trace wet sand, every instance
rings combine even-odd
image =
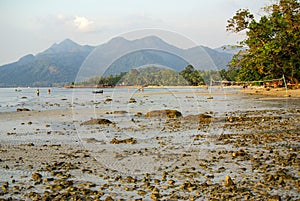
[[[125,108],[96,109],[50,110],[0,113],[1,133],[0,156],[0,200],[147,200],[299,200],[300,155],[300,104],[298,99],[292,96],[288,101],[276,99],[271,101],[283,106],[270,109],[249,107],[242,110],[227,111],[226,113],[211,111],[199,114],[186,114],[182,111],[171,113],[161,110],[150,115],[139,109],[122,110]],[[269,101],[263,96],[249,96],[250,101]],[[96,113],[101,120],[86,122]],[[151,94],[145,94],[134,97],[148,98]],[[230,95],[240,97],[239,93]],[[167,93],[160,93],[163,97]]]

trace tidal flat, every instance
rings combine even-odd
[[[133,89],[120,89],[107,91],[100,95],[95,95],[82,89],[73,91],[52,89],[52,94],[48,96],[35,97],[28,92],[18,95],[22,102],[13,105],[3,104],[0,116],[1,129],[0,138],[0,200],[300,200],[300,194],[300,136],[300,103],[299,98],[288,97],[276,98],[244,94],[234,89],[213,89],[211,94],[204,89],[146,89],[143,93]],[[29,110],[20,110],[16,112],[18,108],[26,108]]]

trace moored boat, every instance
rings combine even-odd
[[[103,90],[96,90],[92,91],[92,93],[96,94],[103,93]]]

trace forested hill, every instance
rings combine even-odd
[[[38,54],[35,56],[31,54],[22,57],[19,61],[9,64],[0,67],[0,87],[5,87],[12,86],[10,87],[23,86],[53,86],[57,85],[60,86],[72,82],[75,78],[80,67],[82,63],[94,48],[90,46],[81,46],[68,39],[60,43],[52,45],[52,46],[43,52]]]
[[[46,50],[36,55],[29,54],[23,57],[16,62],[0,66],[0,87],[35,86],[62,86],[80,80],[86,80],[91,77],[98,75],[102,75],[106,76],[119,74],[124,71],[128,72],[130,69],[150,64],[154,64],[168,67],[178,72],[184,69],[189,62],[185,58],[193,59],[198,61],[194,66],[204,70],[209,69],[217,70],[218,69],[225,69],[233,54],[227,52],[217,51],[207,47],[199,46],[188,49],[181,49],[170,44],[155,36],[149,36],[135,40],[128,40],[120,37],[114,38],[107,42],[96,47],[86,45],[82,46],[69,39],[64,40],[61,43],[55,44]],[[131,54],[122,55],[124,52],[129,52]],[[105,68],[102,72],[100,67]]]
[[[187,49],[182,49],[174,46],[155,36],[148,36],[144,38],[133,40],[127,40],[124,38],[118,37],[113,39],[107,43],[99,46],[90,54],[83,67],[85,69],[79,73],[78,81],[86,80],[86,78],[98,75],[108,76],[111,75],[117,75],[123,72],[128,72],[130,69],[148,65],[156,65],[168,67],[177,71],[178,72],[184,69],[188,64],[192,64],[197,70],[217,70],[226,69],[229,62],[234,54],[223,51],[217,51],[208,47],[198,46]],[[99,68],[94,68],[96,66]]]

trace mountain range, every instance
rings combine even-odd
[[[164,66],[179,71],[183,70],[188,64],[192,64],[196,69],[203,70],[215,70],[226,69],[228,63],[233,56],[233,52],[224,51],[224,48],[214,49],[202,46],[198,46],[187,49],[182,49],[167,43],[158,37],[154,36],[149,36],[144,38],[133,40],[128,40],[121,37],[117,37],[112,39],[106,43],[96,46],[80,45],[69,39],[67,39],[58,44],[53,45],[44,51],[35,55],[29,54],[12,63],[0,66],[0,87],[35,86],[62,86],[74,82],[86,80],[91,77],[100,75],[104,76],[115,75],[123,72],[127,72],[132,68],[136,68],[151,64],[151,65]]]

